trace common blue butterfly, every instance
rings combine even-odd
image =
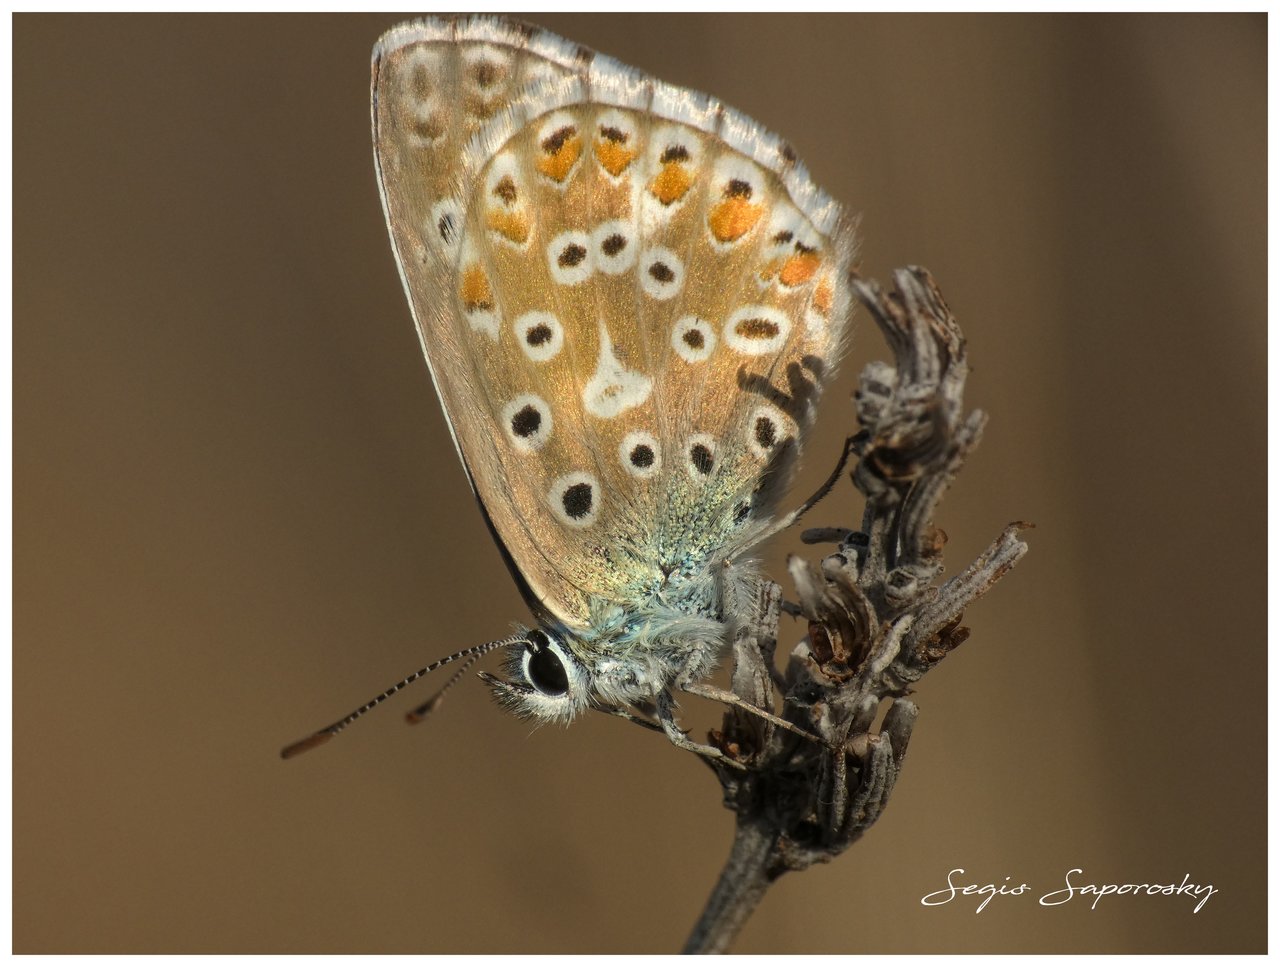
[[[670,690],[695,685],[713,668],[725,648],[730,617],[751,608],[759,578],[749,553],[779,525],[773,516],[813,422],[818,397],[840,355],[851,305],[852,220],[814,184],[788,144],[707,95],[673,86],[537,28],[487,16],[402,23],[380,38],[372,58],[372,117],[377,175],[393,248],[431,375],[472,489],[538,624],[429,666],[506,647],[506,679],[487,677],[501,703],[521,716],[564,721],[587,708],[655,710],[674,739]],[[355,714],[315,737],[335,733]]]

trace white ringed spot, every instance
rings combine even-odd
[[[763,305],[748,305],[738,309],[730,315],[723,328],[723,336],[726,344],[736,351],[749,355],[764,355],[778,352],[785,344],[791,328],[791,321],[786,314],[775,308]]]
[[[450,197],[438,201],[432,208],[430,214],[423,227],[423,233],[431,247],[447,256],[457,251],[461,238],[463,222],[463,213],[461,207],[455,199]]]
[[[746,425],[746,441],[749,449],[757,457],[763,460],[770,460],[794,433],[792,422],[777,407],[766,405],[756,408],[751,414]]]
[[[705,361],[713,352],[716,342],[715,331],[708,321],[694,316],[686,316],[677,321],[673,329],[671,342],[676,353],[687,362],[694,363]]]
[[[546,251],[548,263],[554,281],[563,285],[576,285],[588,279],[594,270],[594,260],[592,254],[592,240],[585,232],[573,230],[560,233],[548,243]]]
[[[619,446],[619,459],[623,467],[630,475],[642,479],[648,479],[656,475],[661,469],[661,452],[659,444],[655,436],[645,431],[632,431],[625,436]]]
[[[654,246],[644,251],[640,256],[638,272],[641,286],[647,295],[657,300],[667,300],[678,294],[683,286],[685,273],[683,264],[679,257],[669,249],[659,246]]]
[[[600,484],[592,475],[582,471],[574,471],[555,479],[548,493],[548,501],[553,514],[560,523],[573,528],[582,528],[593,524],[598,515],[600,504]]]
[[[551,434],[553,426],[552,412],[546,401],[534,394],[523,394],[510,401],[503,409],[501,418],[504,430],[510,442],[516,450],[526,453],[535,452],[543,446]]]
[[[591,250],[593,254],[595,267],[604,273],[611,275],[621,274],[634,266],[637,256],[634,225],[631,221],[611,220],[598,225],[591,234]]]
[[[548,361],[558,354],[564,343],[564,330],[557,318],[552,313],[541,311],[532,311],[519,316],[513,324],[515,334],[521,348],[528,358],[536,362]]]

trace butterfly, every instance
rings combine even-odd
[[[778,527],[774,516],[815,417],[817,399],[841,355],[851,304],[848,270],[854,247],[852,219],[812,182],[789,145],[710,96],[671,85],[533,26],[495,17],[475,16],[401,23],[379,39],[372,57],[372,120],[377,176],[390,237],[426,361],[463,465],[484,517],[537,623],[507,638],[470,648],[428,667],[505,649],[505,678],[485,676],[500,703],[517,714],[542,721],[566,721],[586,709],[655,708],[667,727],[672,691],[704,679],[724,652],[731,621],[753,597],[759,578],[749,552]]]

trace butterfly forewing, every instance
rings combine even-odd
[[[512,106],[529,86],[567,75],[578,57],[578,48],[554,37],[491,18],[431,19],[398,25],[382,37],[374,50],[372,69],[372,114],[376,169],[392,243],[424,351],[457,448],[472,484],[494,518],[510,519],[514,505],[498,466],[487,402],[478,392],[471,325],[455,310],[453,294],[461,240],[468,172],[463,170],[463,149],[485,123]],[[486,294],[477,291],[475,301],[482,304]],[[545,592],[529,587],[538,598]]]
[[[740,542],[775,505],[813,418],[813,403],[839,348],[848,299],[845,277],[851,242],[836,206],[815,190],[784,145],[710,98],[669,86],[540,34],[489,28],[482,38],[437,24],[383,43],[374,86],[376,148],[389,224],[429,363],[475,489],[510,557],[542,608],[569,626],[587,627],[594,601],[626,604],[659,592],[670,577],[693,573],[712,553]],[[429,124],[436,97],[463,109],[440,124]],[[481,78],[497,92],[486,98]]]

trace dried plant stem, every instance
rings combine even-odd
[[[913,684],[969,636],[960,623],[966,607],[984,594],[1027,552],[1018,532],[1029,525],[1012,523],[967,569],[938,587],[945,534],[931,523],[939,500],[981,435],[986,417],[980,412],[963,414],[962,397],[967,371],[964,337],[927,271],[913,267],[895,272],[892,293],[857,279],[854,286],[894,352],[894,364],[874,363],[865,368],[854,400],[860,429],[852,441],[857,461],[851,480],[867,501],[860,527],[822,527],[804,533],[806,543],[831,542],[837,549],[817,566],[794,556],[788,564],[799,604],[784,604],[777,584],[763,586],[755,614],[742,621],[734,643],[733,693],[748,704],[775,713],[775,685],[782,691],[781,719],[822,740],[818,743],[733,706],[710,740],[723,757],[710,761],[738,823],[727,863],[684,949],[688,953],[724,952],[775,880],[785,872],[832,860],[857,840],[882,814],[901,768],[918,709],[906,698]],[[810,635],[793,650],[781,677],[773,666],[778,622],[782,610],[808,618]],[[878,733],[870,730],[885,699],[892,701]]]
[[[766,864],[774,849],[777,832],[765,824],[738,825],[729,857],[700,919],[682,953],[701,953],[724,952],[763,897],[770,883],[765,873]]]

